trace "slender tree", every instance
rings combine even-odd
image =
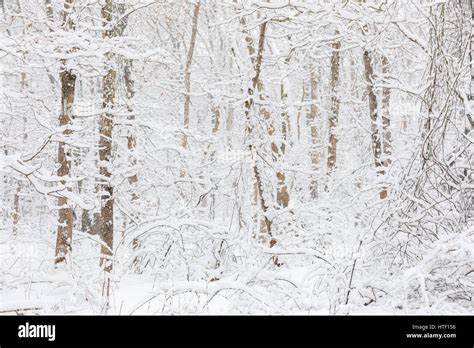
[[[102,101],[103,111],[100,118],[100,130],[99,151],[101,183],[100,187],[101,191],[101,212],[100,235],[102,243],[101,248],[101,259],[100,263],[106,272],[111,272],[113,265],[112,261],[113,253],[114,215],[114,192],[111,180],[112,172],[112,149],[114,108],[116,88],[115,89],[116,77],[116,71],[113,66],[113,62],[114,54],[110,51],[106,54],[107,70],[102,80],[103,93],[102,94]],[[113,12],[113,0],[106,0],[104,5],[101,10],[104,28],[103,33],[103,37],[106,42],[115,36],[117,28],[112,26]],[[109,287],[107,283],[107,295]]]
[[[318,171],[320,164],[320,152],[318,148],[319,136],[318,127],[320,127],[320,124],[318,124],[318,109],[317,78],[315,68],[313,65],[311,68],[309,79],[309,87],[310,103],[309,112],[307,112],[307,123],[309,127],[310,131],[311,145],[311,168],[314,173],[311,178],[310,188],[311,196],[314,200],[318,195],[318,182],[316,172]]]
[[[383,140],[382,144],[383,150],[383,154],[382,165],[387,168],[391,164],[392,146],[392,139],[390,125],[391,125],[390,110],[390,101],[391,93],[390,88],[384,87],[382,90],[382,128]],[[383,76],[387,78],[389,74],[390,70],[390,64],[386,56],[382,54],[381,59]]]
[[[60,77],[61,89],[61,113],[59,119],[59,124],[62,129],[62,139],[58,145],[57,161],[59,165],[58,176],[66,179],[70,176],[71,170],[71,160],[72,154],[71,147],[66,141],[71,138],[73,118],[72,111],[74,102],[76,82],[76,77],[71,68],[67,67],[67,60],[62,59],[60,63],[61,67]],[[73,208],[68,205],[68,201],[66,197],[62,196],[58,198],[59,214],[55,256],[55,262],[58,263],[64,262],[71,251],[74,219],[73,214]],[[63,14],[62,29],[66,31],[74,30],[75,25],[71,19],[71,14],[74,7],[74,0],[65,0]],[[67,180],[64,180],[60,183],[67,186]],[[69,186],[67,190],[72,190]]]
[[[327,170],[328,175],[331,175],[336,166],[337,156],[337,139],[336,130],[339,118],[340,103],[337,89],[339,84],[340,74],[340,53],[341,43],[339,39],[333,43],[332,47],[331,68],[331,78],[330,87],[331,91],[330,104],[329,129],[329,142],[328,147]],[[340,32],[336,31],[336,36],[338,36]]]
[[[378,103],[374,87],[375,77],[372,58],[368,51],[364,49],[363,56],[363,60],[365,72],[365,76],[367,88],[369,111],[371,122],[371,145],[373,153],[375,166],[379,176],[383,176],[385,173],[381,159],[382,155],[382,146],[380,133],[378,125]],[[387,197],[387,189],[383,188],[380,192],[380,198],[383,199]]]
[[[196,43],[198,24],[199,15],[200,11],[200,0],[195,3],[192,21],[192,25],[191,36],[187,53],[185,67],[185,85],[184,108],[183,114],[184,116],[184,122],[183,120],[185,134],[183,135],[182,144],[183,149],[188,147],[188,138],[186,132],[188,131],[189,127],[190,118],[189,117],[190,112],[191,94],[191,71],[193,59]]]
[[[469,53],[470,75],[469,88],[468,97],[468,101],[470,104],[467,110],[466,116],[468,120],[468,127],[466,127],[466,133],[467,133],[474,128],[474,116],[473,112],[474,106],[474,36],[473,32],[474,22],[474,0],[467,0],[468,7],[470,14],[471,19],[470,24],[470,32]]]
[[[246,132],[247,136],[251,139],[249,142],[249,150],[254,159],[253,166],[253,172],[255,183],[255,198],[262,212],[262,219],[260,223],[260,235],[265,239],[269,236],[271,236],[271,221],[267,215],[269,206],[265,199],[263,191],[264,184],[262,180],[261,173],[256,156],[257,149],[255,147],[253,137],[255,137],[254,130],[255,121],[251,119],[251,111],[254,104],[254,92],[259,89],[260,79],[263,57],[263,52],[265,44],[265,35],[267,24],[267,22],[263,22],[259,28],[259,36],[258,49],[257,54],[255,51],[252,38],[248,32],[245,39],[247,43],[247,47],[253,63],[254,71],[254,76],[252,79],[251,85],[248,90],[248,97],[245,102]],[[245,29],[245,21],[242,17],[241,23]]]

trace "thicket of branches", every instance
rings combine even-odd
[[[6,300],[0,312],[195,313],[223,311],[241,313],[353,313],[377,306],[387,312],[461,312],[472,308],[474,280],[473,178],[472,155],[474,81],[471,1],[407,1],[389,0],[309,1],[19,0],[1,1],[0,72],[0,164],[2,287]],[[139,299],[129,295],[141,283]]]

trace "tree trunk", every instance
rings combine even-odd
[[[365,71],[365,75],[367,86],[367,90],[369,102],[369,112],[371,120],[371,130],[372,148],[374,159],[375,166],[377,170],[378,175],[381,176],[385,174],[381,161],[382,150],[380,134],[377,123],[378,114],[377,109],[378,108],[376,95],[374,90],[373,83],[375,79],[373,67],[371,58],[369,52],[365,50],[363,54],[363,59]],[[380,197],[381,199],[385,198],[387,194],[387,190],[383,189],[380,193]]]
[[[316,72],[314,71],[314,67],[311,67],[310,78],[310,92],[309,90],[311,104],[309,110],[307,114],[307,123],[309,127],[310,131],[311,143],[311,150],[310,154],[311,160],[311,170],[313,173],[311,178],[310,187],[311,198],[316,199],[318,195],[318,182],[316,177],[316,173],[319,165],[320,157],[319,149],[317,148],[319,139],[317,120],[318,111],[317,100],[317,81]]]
[[[390,88],[383,88],[382,93],[382,135],[383,133],[382,152],[383,156],[381,162],[384,167],[387,168],[391,165],[392,161],[391,159],[392,151],[392,142],[390,126],[391,122],[390,117]],[[388,59],[384,55],[381,58],[382,65],[382,69],[384,76],[388,76],[390,69],[389,63]],[[388,189],[384,188],[379,196],[383,199],[387,197],[388,193]]]
[[[129,114],[127,117],[127,134],[128,164],[131,168],[135,168],[137,164],[137,153],[136,155],[137,138],[135,118],[132,102],[135,95],[135,86],[132,74],[133,62],[131,59],[123,59],[123,77],[125,86],[126,102],[126,107]],[[137,204],[139,200],[139,196],[137,192],[138,180],[138,174],[135,173],[127,178],[132,192],[129,197],[133,208],[132,217],[135,218],[139,208],[138,208]],[[127,18],[124,18],[116,28],[116,32],[113,33],[114,36],[122,36],[128,24]],[[118,15],[121,16],[124,14],[126,9],[125,4],[118,4],[117,7]],[[138,249],[141,244],[139,238],[134,238],[132,242],[132,246],[134,250]],[[134,268],[138,271],[139,265],[141,260],[139,257],[135,257],[133,261]],[[126,233],[128,218],[124,216],[123,233]]]
[[[93,234],[92,228],[92,224],[89,210],[84,209],[82,210],[81,219],[81,231],[86,233]]]
[[[263,83],[260,79],[261,70],[263,59],[263,51],[264,51],[267,22],[263,22],[260,26],[258,46],[258,51],[255,52],[252,38],[245,28],[246,24],[244,18],[240,18],[244,33],[247,34],[245,39],[247,46],[254,68],[255,76],[253,77],[251,86],[248,91],[248,98],[245,103],[245,113],[247,125],[246,130],[247,135],[251,138],[255,137],[253,124],[250,115],[251,110],[254,103],[254,94],[257,89],[260,99],[262,99]],[[270,248],[276,244],[276,240],[272,238],[272,222],[267,215],[269,205],[266,201],[264,195],[264,185],[261,174],[261,170],[258,165],[257,159],[258,155],[257,151],[252,139],[249,145],[249,149],[254,159],[253,171],[255,182],[255,197],[262,214],[260,221],[260,238],[264,241],[269,240]],[[285,180],[285,173],[281,171],[276,172],[277,184],[277,204],[284,208],[288,207],[289,201],[289,196]],[[270,112],[264,108],[261,108],[260,113],[264,120],[267,126],[267,133],[270,138],[273,137],[275,130]],[[281,154],[280,146],[273,141],[271,143],[272,158],[275,163],[280,158]],[[276,255],[273,259],[275,264],[279,264]]]
[[[123,77],[125,86],[126,98],[126,107],[129,114],[127,117],[128,122],[127,137],[127,148],[129,152],[128,157],[129,166],[133,168],[137,166],[137,156],[136,152],[137,140],[135,117],[132,102],[135,95],[135,85],[132,74],[133,62],[131,59],[123,59]],[[125,18],[117,25],[116,30],[113,35],[116,36],[122,36],[128,23],[127,19]],[[138,180],[138,176],[136,173],[128,177],[128,181],[132,189],[136,188]],[[125,12],[125,4],[117,4],[119,16],[122,16]],[[139,199],[137,192],[132,190],[131,198],[132,203],[136,203]]]
[[[255,50],[253,46],[253,40],[248,32],[246,38],[245,38],[251,59],[254,66],[254,70],[255,74],[252,80],[251,86],[248,90],[248,98],[245,102],[246,130],[246,134],[251,138],[255,136],[251,118],[250,117],[251,110],[254,103],[254,94],[260,83],[261,68],[263,57],[263,53],[265,41],[265,34],[267,22],[265,22],[260,25],[260,30],[257,55],[255,57]],[[266,214],[269,207],[263,195],[263,184],[257,162],[257,149],[256,149],[252,139],[249,145],[249,150],[254,158],[253,171],[255,182],[255,197],[263,215],[260,221],[260,230],[261,238],[265,239],[271,235],[271,227],[272,223]],[[240,23],[246,25],[243,18]]]
[[[303,106],[301,106],[298,111],[297,116],[296,122],[296,126],[297,140],[299,144],[301,140],[301,116],[303,108]],[[301,91],[302,89],[302,94],[301,103],[303,104],[307,99],[307,90],[305,85],[305,81],[306,80],[302,79],[302,86]],[[309,115],[309,113],[306,109],[305,116]]]
[[[200,1],[198,0],[195,5],[192,23],[192,29],[190,42],[187,54],[185,69],[185,80],[184,113],[183,111],[184,119],[184,133],[182,141],[182,147],[186,149],[188,145],[187,130],[188,132],[190,119],[189,118],[190,109],[191,77],[191,69],[196,41],[198,22],[200,7]]]
[[[71,127],[73,119],[72,110],[74,102],[76,75],[72,73],[72,70],[67,68],[65,60],[61,60],[61,70],[60,74],[61,90],[61,113],[59,119],[59,124],[62,129],[63,139],[69,138],[72,133]],[[68,200],[64,197],[58,198],[59,214],[57,236],[55,252],[55,263],[65,262],[68,255],[71,251],[73,228],[73,222],[74,216],[72,207],[68,206]],[[60,141],[58,147],[57,161],[60,166],[56,174],[60,177],[69,177],[71,170],[71,147],[64,141]],[[63,21],[63,28],[66,30],[74,30],[74,24],[70,19],[70,15],[73,9],[74,4],[74,0],[65,0],[64,4]],[[64,180],[60,182],[66,186],[68,181]]]
[[[331,81],[330,85],[331,89],[331,100],[329,122],[329,141],[328,148],[327,171],[328,176],[332,174],[336,166],[337,156],[337,141],[336,128],[338,123],[340,102],[337,89],[339,84],[340,74],[339,72],[340,68],[340,51],[341,45],[340,41],[335,41],[332,46],[333,50],[331,60]],[[336,36],[340,34],[336,31]]]
[[[130,114],[127,118],[129,122],[128,126],[127,139],[127,146],[129,153],[129,166],[133,168],[137,166],[137,159],[136,148],[137,144],[135,118],[133,107],[131,103],[133,98],[135,94],[134,87],[134,82],[132,78],[132,61],[126,58],[124,65],[124,76],[126,91],[127,106],[127,110]],[[131,185],[132,189],[136,188],[138,180],[138,176],[136,173],[128,177],[129,184]],[[132,191],[131,198],[132,202],[136,202],[139,198],[136,191]]]
[[[473,116],[474,100],[474,36],[472,33],[472,28],[474,28],[474,0],[467,0],[471,16],[471,38],[469,46],[469,51],[470,73],[470,79],[468,97],[468,104],[469,102],[468,111],[466,115],[469,124],[467,125],[465,133],[468,134],[474,127],[474,114]]]
[[[20,181],[17,183],[17,187],[13,200],[13,210],[12,217],[13,231],[13,235],[16,236],[18,232],[18,226],[20,215],[20,196],[22,185]]]
[[[283,142],[281,145],[281,152],[283,156],[286,151],[286,146],[290,141],[291,129],[290,118],[288,110],[288,86],[286,86],[287,83],[285,78],[281,80],[280,89],[281,100],[283,107],[283,111],[281,115],[281,127]],[[288,65],[290,62],[290,55],[285,60],[285,65]]]
[[[290,134],[290,119],[289,114],[287,108],[288,96],[287,92],[285,88],[285,81],[282,81],[280,87],[281,101],[283,105],[284,110],[281,116],[281,124],[282,142],[279,149],[275,152],[274,150],[275,161],[279,161],[284,156],[286,151],[286,147],[289,142]],[[277,202],[278,206],[284,208],[288,207],[289,201],[289,196],[288,189],[286,183],[286,177],[284,171],[277,171],[277,182],[278,186],[277,191]],[[290,55],[285,60],[285,64],[288,65],[290,61]]]
[[[131,102],[135,94],[134,86],[134,82],[132,78],[132,61],[126,58],[124,65],[124,76],[126,91],[127,105],[127,109],[130,114],[128,117],[129,123],[130,121],[127,137],[127,145],[129,153],[129,167],[136,167],[137,163],[136,144],[136,132],[135,117],[133,114],[133,108]],[[128,177],[129,184],[132,191],[131,194],[131,204],[134,209],[138,209],[139,196],[137,192],[138,180],[138,176],[136,173]],[[139,238],[134,238],[132,242],[132,246],[134,250],[138,249],[141,245]],[[141,261],[140,257],[135,257],[133,261],[134,268],[138,271],[139,265]],[[124,232],[126,229],[126,223],[127,219],[125,216],[125,221]]]
[[[12,220],[13,228],[13,235],[16,236],[18,231],[18,225],[20,218],[21,213],[20,210],[20,201],[21,193],[23,186],[22,181],[18,179],[16,193],[15,191],[13,202],[14,207],[13,212]],[[21,73],[21,83],[20,87],[22,92],[25,93],[27,88],[26,75],[25,73]],[[26,130],[26,126],[28,121],[25,115],[23,118],[23,142],[26,144],[28,138]]]
[[[72,207],[68,206],[68,200],[64,197],[58,198],[59,214],[59,222],[57,234],[56,251],[56,263],[64,262],[71,249],[73,224],[73,211]],[[69,127],[72,125],[72,108],[74,100],[75,86],[76,76],[69,70],[63,70],[60,75],[61,85],[61,90],[62,110],[59,121],[60,125],[63,129],[63,137],[66,138],[73,134]],[[66,177],[70,176],[71,166],[71,149],[65,142],[61,141],[58,148],[58,161],[59,167],[57,175],[61,177]],[[67,181],[61,181],[62,185],[67,185]],[[65,69],[63,61],[63,69]]]
[[[228,105],[226,123],[227,144],[227,145],[229,149],[233,149],[233,137],[232,130],[233,132],[234,114],[234,110],[232,105]]]
[[[103,100],[103,110],[100,120],[100,129],[99,152],[101,183],[100,187],[101,201],[100,236],[102,241],[101,250],[101,257],[100,264],[106,272],[111,272],[113,265],[112,261],[113,253],[114,212],[113,210],[114,206],[113,187],[111,181],[111,168],[113,125],[113,112],[115,93],[116,71],[109,65],[106,75],[103,78],[103,92],[102,96]],[[101,12],[104,28],[103,37],[106,41],[114,36],[114,28],[110,28],[113,15],[113,0],[106,0]],[[106,61],[111,64],[113,57],[113,53],[109,52],[106,55]],[[107,296],[108,294],[108,283],[107,285]]]
[[[215,105],[212,107],[213,123],[212,133],[215,134],[219,131],[220,127],[221,119],[221,113],[218,105]]]

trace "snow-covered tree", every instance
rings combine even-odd
[[[472,1],[326,0],[289,1],[197,0],[112,0],[90,1],[17,0],[0,2],[0,195],[1,203],[0,232],[2,295],[1,312],[70,313],[329,313],[357,313],[376,309],[391,313],[461,313],[471,309],[474,287],[473,135],[473,74]]]

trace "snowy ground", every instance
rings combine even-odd
[[[75,261],[71,267],[55,269],[52,262],[52,244],[38,238],[34,244],[29,240],[13,242],[2,241],[2,254],[9,256],[2,260],[0,314],[17,314],[196,314],[378,314],[470,314],[474,309],[472,300],[474,277],[472,270],[474,247],[473,229],[463,235],[439,241],[416,266],[391,274],[380,265],[376,267],[365,262],[364,246],[358,254],[345,255],[340,251],[327,249],[325,255],[307,249],[267,250],[280,254],[281,267],[272,266],[269,257],[256,257],[244,267],[227,266],[229,268],[219,280],[200,280],[196,277],[208,272],[198,264],[186,266],[190,273],[174,277],[164,269],[143,274],[133,274],[116,264],[109,307],[105,309],[102,288],[104,277],[96,265],[97,256]],[[354,259],[356,262],[348,301],[347,297]],[[287,266],[290,262],[294,264],[307,264],[297,267]],[[89,244],[83,241],[81,247],[86,249]],[[31,256],[19,258],[19,253]]]

